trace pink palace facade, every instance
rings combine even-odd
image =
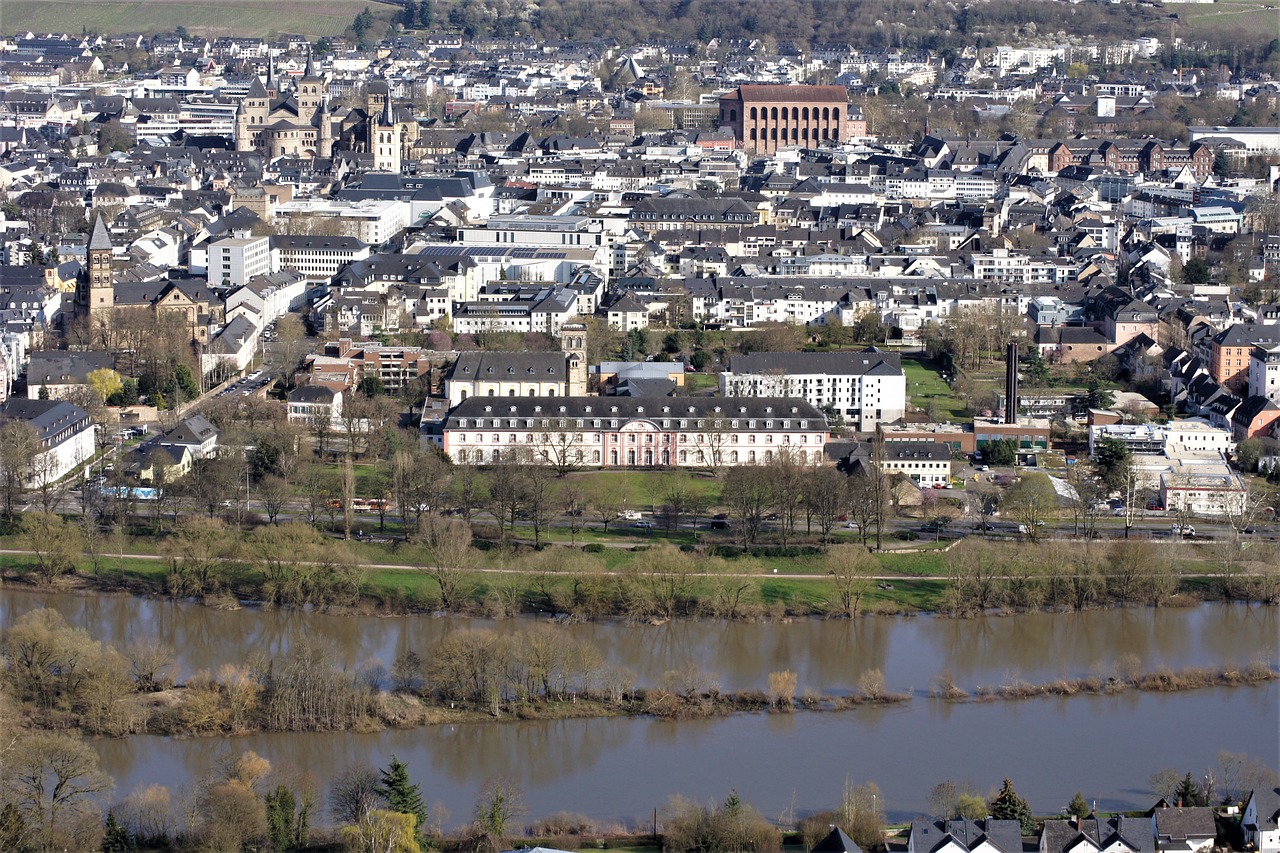
[[[443,451],[457,463],[490,464],[507,459],[543,464],[594,467],[715,467],[769,463],[786,451],[797,464],[820,465],[829,433],[826,418],[820,410],[802,400],[786,398],[565,397],[553,398],[523,398],[473,397],[462,402],[447,415],[442,432]]]

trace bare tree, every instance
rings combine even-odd
[[[823,541],[830,541],[832,531],[841,515],[846,514],[849,502],[848,493],[848,477],[831,467],[820,467],[807,471],[803,478],[804,502],[807,517],[817,526]]]
[[[470,526],[460,520],[430,515],[423,524],[424,540],[417,552],[416,563],[439,586],[442,609],[455,611],[471,594],[469,580],[473,559],[471,544],[472,536]]]
[[[0,776],[16,795],[12,801],[17,804],[29,826],[34,828],[43,849],[91,849],[94,843],[87,838],[77,838],[76,833],[85,829],[83,818],[94,818],[94,830],[98,829],[101,811],[100,798],[108,795],[113,785],[111,778],[100,769],[97,752],[86,740],[59,732],[31,731],[18,740],[0,770]]]
[[[871,588],[875,571],[878,565],[864,546],[844,545],[829,548],[824,561],[825,572],[832,578],[832,585],[841,613],[850,617],[857,616],[861,611],[861,601]]]
[[[15,518],[15,508],[21,497],[24,485],[31,476],[31,466],[41,450],[39,438],[34,428],[26,422],[11,420],[0,424],[0,488],[2,492],[5,517],[11,521]]]
[[[583,433],[574,429],[568,418],[561,417],[544,420],[544,428],[538,435],[537,459],[550,466],[561,479],[584,463]]]
[[[759,466],[740,466],[730,469],[726,475],[721,501],[731,508],[739,523],[743,547],[749,547],[758,537],[765,518],[774,502],[774,490],[768,470]]]

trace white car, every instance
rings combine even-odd
[[[641,517],[641,512],[634,510],[625,510],[620,513],[620,517],[626,520],[639,520]]]

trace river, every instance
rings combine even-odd
[[[970,780],[985,791],[1009,775],[1038,812],[1056,811],[1078,790],[1104,808],[1140,808],[1151,804],[1145,780],[1165,766],[1201,773],[1223,749],[1256,755],[1275,767],[1280,761],[1280,684],[1157,694],[952,704],[923,695],[934,678],[945,670],[966,690],[1018,676],[1031,682],[1104,671],[1123,654],[1137,655],[1144,669],[1242,663],[1263,657],[1275,665],[1280,639],[1280,610],[1235,604],[1208,604],[1188,609],[1138,609],[956,620],[919,616],[756,624],[684,621],[654,627],[609,623],[560,627],[637,673],[640,685],[653,684],[664,671],[692,663],[717,674],[724,689],[762,689],[769,671],[788,668],[798,673],[799,689],[832,694],[852,689],[860,672],[878,666],[891,689],[914,692],[910,703],[833,713],[745,714],[709,720],[671,722],[644,718],[502,722],[371,733],[262,734],[230,739],[177,739],[148,736],[94,742],[121,795],[144,783],[188,785],[229,753],[252,748],[278,765],[293,764],[324,778],[355,762],[383,765],[393,753],[408,762],[428,801],[442,803],[453,826],[468,819],[477,791],[489,776],[510,775],[523,787],[531,816],[571,810],[599,820],[643,820],[672,793],[719,800],[733,787],[770,817],[833,806],[845,780],[878,782],[891,814],[903,818],[925,811],[928,788],[942,779]],[[446,632],[482,627],[505,632],[529,626],[533,619],[499,621],[418,617],[347,617],[250,609],[220,612],[188,603],[110,595],[49,594],[9,588],[0,591],[0,627],[33,607],[52,606],[96,637],[118,644],[155,636],[177,649],[182,674],[284,650],[307,633],[326,636],[349,667],[377,659],[387,665],[402,648],[426,649]]]

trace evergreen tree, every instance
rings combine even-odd
[[[422,0],[418,8],[418,26],[423,29],[430,28],[434,23],[435,18],[434,11],[431,0]]]
[[[1091,809],[1085,800],[1081,792],[1078,791],[1069,804],[1068,809],[1069,814],[1079,818],[1085,818],[1091,813]]]
[[[1174,793],[1176,803],[1186,807],[1190,807],[1206,805],[1204,801],[1204,795],[1201,789],[1193,779],[1189,771],[1178,785]]]
[[[388,808],[392,811],[416,816],[418,830],[420,834],[427,823],[427,810],[422,798],[419,785],[411,782],[406,765],[393,754],[388,768],[381,770],[381,780],[375,792],[387,802]]]
[[[127,828],[118,822],[113,812],[109,811],[107,816],[102,846],[103,853],[127,853],[136,849],[133,839]]]
[[[282,785],[266,794],[264,800],[266,814],[268,838],[272,849],[280,853],[294,849],[295,834],[294,829],[295,801],[293,793]]]
[[[1017,794],[1010,779],[1005,778],[998,794],[991,804],[991,817],[1002,820],[1017,820],[1021,826],[1022,835],[1032,835],[1035,831],[1035,822],[1030,808],[1027,802]]]
[[[406,0],[403,10],[400,16],[400,20],[406,28],[414,28],[417,24],[419,13],[418,6],[415,0]]]

